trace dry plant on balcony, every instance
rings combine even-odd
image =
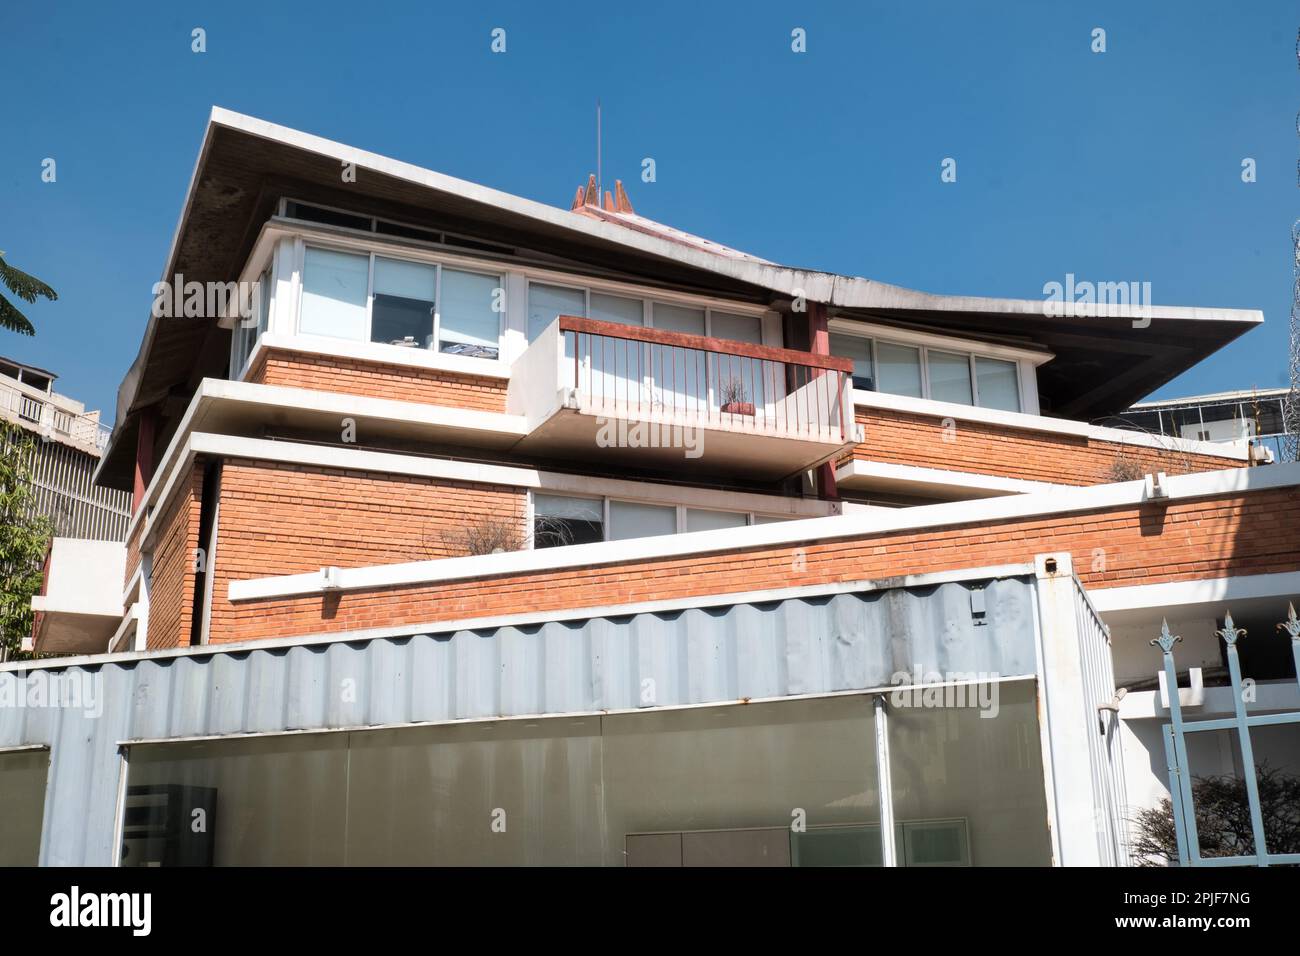
[[[426,535],[426,548],[433,557],[482,555],[523,550],[527,543],[522,521],[517,515],[484,515],[476,518],[470,518],[452,527],[440,528],[431,536]]]
[[[1189,474],[1198,470],[1191,453],[1179,447],[1177,438],[1160,434],[1123,420],[1122,429],[1147,436],[1160,446],[1150,451],[1160,457],[1158,461],[1144,462],[1134,447],[1126,443],[1121,443],[1120,450],[1105,471],[1110,482],[1119,482],[1137,480],[1150,473],[1161,471],[1169,475]],[[1106,421],[1095,421],[1091,424],[1106,426]],[[1115,427],[1113,420],[1109,427]]]
[[[450,528],[439,529],[431,536],[426,534],[425,547],[431,557],[477,556],[527,550],[529,542],[523,521],[515,515],[485,515]],[[534,522],[534,546],[552,547],[573,543],[571,533],[563,521],[539,515]]]
[[[729,378],[719,384],[717,393],[722,412],[732,414],[753,415],[755,411],[754,404],[748,401],[748,397],[743,383],[735,378]]]

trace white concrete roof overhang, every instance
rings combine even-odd
[[[1136,314],[1049,319],[1041,299],[1005,299],[927,294],[859,277],[782,266],[751,257],[708,250],[674,237],[574,213],[224,109],[213,108],[162,278],[181,273],[190,281],[227,281],[237,270],[278,196],[288,193],[317,202],[341,198],[343,206],[408,221],[424,219],[445,229],[547,254],[557,262],[616,271],[645,280],[766,303],[798,295],[829,305],[834,313],[1048,347],[1057,357],[1040,370],[1040,391],[1051,412],[1079,419],[1116,413],[1263,320],[1259,311],[1158,306],[1149,308],[1149,325]],[[225,336],[212,321],[150,317],[138,355],[119,389],[115,432],[99,473],[103,483],[125,487],[129,484],[138,409],[171,398],[186,401],[202,377],[220,375],[226,359]],[[343,163],[356,163],[357,181],[342,191],[338,173]]]

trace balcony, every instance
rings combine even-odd
[[[736,473],[761,480],[777,480],[816,466],[852,447],[857,439],[848,359],[570,316],[558,316],[513,365],[506,411],[526,417],[528,433],[516,449],[544,458],[577,457],[639,467]]]
[[[19,424],[52,440],[57,440],[78,446],[98,456],[107,444],[111,430],[99,421],[98,412],[91,413],[79,412],[62,407],[53,399],[57,397],[20,383],[0,379],[0,418]]]

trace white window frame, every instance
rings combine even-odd
[[[602,541],[607,542],[614,540],[609,537],[610,525],[610,507],[613,502],[675,509],[675,534],[687,533],[687,510],[716,512],[735,515],[745,515],[745,527],[754,526],[758,517],[774,518],[781,520],[794,520],[800,516],[782,515],[773,513],[721,507],[678,504],[658,499],[630,497],[619,495],[585,494],[573,492],[555,492],[548,490],[529,490],[526,509],[527,531],[527,546],[529,550],[535,549],[534,537],[535,521],[535,495],[541,494],[551,497],[560,497],[601,503]],[[641,540],[637,539],[617,539],[622,540]]]
[[[878,387],[880,379],[878,348],[880,342],[917,350],[920,365],[921,399],[928,401],[942,401],[932,398],[928,356],[931,351],[966,357],[970,375],[972,404],[944,402],[959,407],[987,407],[980,405],[976,364],[976,357],[1008,362],[1014,366],[1016,375],[1016,388],[1019,407],[1013,414],[1039,414],[1031,395],[1026,383],[1034,377],[1033,368],[1053,357],[1024,350],[994,346],[982,347],[977,343],[968,340],[954,339],[949,343],[939,336],[920,335],[911,336],[891,330],[882,334],[878,326],[854,326],[833,320],[829,330],[832,334],[852,336],[867,339],[871,344],[872,378]],[[877,388],[873,391],[882,394],[894,394]],[[916,398],[913,396],[899,396],[903,398]],[[1004,409],[993,409],[999,411],[1011,411]]]
[[[307,240],[303,245],[302,272],[305,279],[306,251],[313,248],[321,250],[368,257],[365,338],[357,340],[306,332],[301,329],[303,281],[299,283],[295,313],[294,334],[308,338],[325,338],[343,341],[360,341],[369,345],[386,347],[405,353],[413,351],[437,355],[446,355],[441,350],[442,304],[442,275],[445,268],[496,279],[499,289],[505,290],[507,280],[507,272],[475,268],[412,256],[377,252],[373,250],[359,250],[343,246]],[[433,347],[413,350],[373,340],[373,308],[375,296],[374,283],[375,259],[382,258],[429,267],[435,269],[435,297],[433,315]],[[499,362],[504,352],[504,340],[506,329],[506,311],[498,311],[497,354],[496,359],[468,359],[472,361]]]

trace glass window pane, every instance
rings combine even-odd
[[[644,326],[644,309],[642,300],[593,292],[590,297],[591,305],[591,318],[605,321],[637,326]]]
[[[0,867],[38,866],[43,822],[43,813],[50,753],[45,750],[0,753]]]
[[[658,329],[702,336],[705,332],[705,314],[704,310],[655,302],[652,306],[653,326]]]
[[[538,494],[534,498],[534,519],[533,524],[534,548],[544,548],[596,542],[604,540],[603,527],[603,499],[590,499]]]
[[[830,339],[831,354],[836,357],[852,359],[853,363],[853,381],[854,387],[866,390],[874,390],[875,385],[872,352],[872,343],[870,339],[855,335],[831,334]]]
[[[442,275],[440,317],[440,352],[493,359],[499,357],[500,313],[494,309],[502,300],[500,277],[444,269]]]
[[[698,509],[686,509],[686,530],[689,532],[741,527],[747,526],[748,520],[748,514]]]
[[[919,352],[917,348],[878,341],[876,349],[879,362],[878,377],[878,387],[881,392],[921,398],[922,392]]]
[[[371,341],[428,349],[432,345],[434,304],[437,277],[436,267],[419,263],[413,263],[376,257],[374,273],[374,294]]]
[[[710,375],[716,378],[717,370],[710,368],[711,358],[710,353],[689,349],[655,345],[650,351],[649,361],[653,380],[653,400],[676,413],[698,413],[705,411],[710,385]],[[656,302],[652,304],[652,318],[654,327],[660,330],[703,336],[705,332],[705,314],[703,310],[683,307]]]
[[[351,734],[346,865],[448,866],[599,865],[603,862],[600,717],[480,722],[437,727],[393,729]]]
[[[761,321],[758,316],[746,316],[714,311],[710,315],[710,333],[713,337],[759,345],[763,344]]]
[[[344,866],[348,803],[348,735],[344,733],[143,745],[131,746],[122,840],[122,866],[214,865],[219,866]],[[203,809],[207,828],[197,832],[192,828],[193,810]]]
[[[583,290],[534,283],[529,285],[528,314],[528,338],[531,343],[560,315],[569,315],[581,317],[586,316],[586,297]]]
[[[903,828],[903,840],[897,848],[902,865],[1050,866],[1051,854],[1034,685],[1033,680],[957,685],[944,690],[937,703],[922,690],[892,696],[888,719],[894,811]]]
[[[366,313],[369,261],[367,256],[343,253],[308,247],[305,256],[299,330],[303,333],[362,340],[366,338],[367,317]]]
[[[754,524],[757,525],[782,522],[793,520],[798,520],[796,516],[782,516],[764,515],[756,514],[754,517]]]
[[[672,506],[660,506],[628,502],[610,501],[610,519],[609,540],[619,540],[676,533],[676,509]]]
[[[631,866],[759,865],[781,867],[815,862],[879,862],[878,812],[872,703],[868,696],[759,703],[737,707],[611,715],[604,718],[605,817],[611,858]],[[815,853],[803,846],[796,848],[791,823],[793,809],[801,808],[820,845]],[[876,824],[874,854],[859,828]]]
[[[929,350],[926,354],[929,374],[930,399],[969,405],[973,403],[970,376],[970,360],[968,355]]]
[[[1016,363],[988,358],[975,357],[979,404],[984,407],[1016,412],[1021,411]]]

